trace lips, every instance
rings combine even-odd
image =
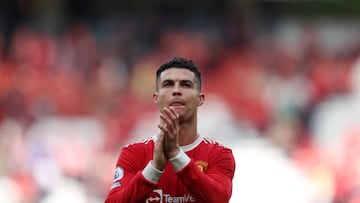
[[[170,106],[176,106],[174,107],[179,106],[183,106],[186,104],[182,101],[172,101],[170,104]]]

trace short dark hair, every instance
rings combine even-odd
[[[198,90],[201,91],[202,87],[202,83],[201,74],[197,67],[192,60],[180,57],[174,57],[169,61],[161,65],[156,72],[156,87],[158,90],[158,83],[161,73],[166,70],[172,68],[181,68],[189,70],[194,73],[196,82],[198,83]]]

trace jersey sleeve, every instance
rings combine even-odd
[[[137,150],[135,146],[135,149],[131,148],[123,148],[117,163],[113,184],[104,203],[136,202],[144,202],[147,195],[152,192],[155,187],[156,187],[156,183],[144,177],[143,172],[145,168],[148,168],[147,173],[149,175],[149,164],[144,168],[144,161],[139,161],[139,157],[144,157],[144,152]]]
[[[235,169],[235,161],[231,150],[227,148],[222,148],[215,157],[211,164],[205,172],[201,171],[193,160],[192,160],[183,168],[176,173],[185,186],[195,195],[204,202],[213,203],[225,203],[229,202],[231,196],[232,190],[232,180],[234,175]]]

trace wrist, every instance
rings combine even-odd
[[[153,168],[159,170],[159,171],[163,171],[165,167],[166,166],[164,166],[161,164],[160,164],[153,160],[152,162],[151,160],[151,164]]]
[[[176,172],[177,172],[184,168],[191,160],[186,154],[183,150],[179,150],[181,151],[174,157],[170,159],[169,160],[173,166]]]
[[[159,181],[160,177],[164,172],[163,170],[159,170],[153,167],[152,162],[149,162],[142,172],[143,176],[148,180],[156,184]]]

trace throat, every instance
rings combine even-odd
[[[178,142],[180,146],[184,146],[193,143],[199,136],[197,130],[197,125],[196,118],[192,118],[194,119],[188,120],[188,122],[184,121],[185,120],[180,121],[179,140],[179,142]]]
[[[198,139],[199,136],[196,132],[195,134],[188,136],[180,134],[179,137],[179,145],[181,146],[185,146],[190,144],[194,142]]]

